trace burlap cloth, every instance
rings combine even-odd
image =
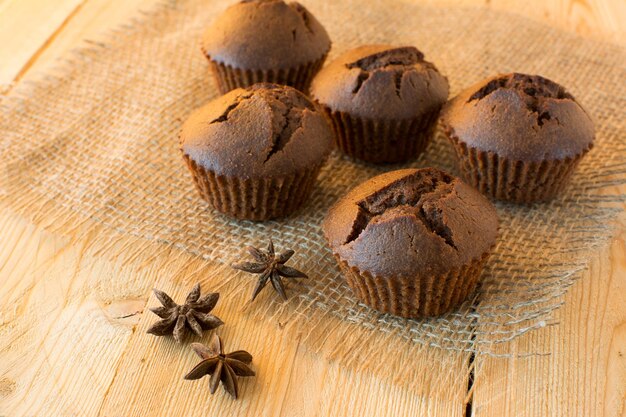
[[[497,203],[501,224],[501,236],[475,295],[458,310],[439,318],[411,321],[380,314],[358,303],[345,283],[323,239],[319,225],[329,206],[350,188],[377,173],[398,167],[376,167],[350,161],[334,153],[320,175],[320,180],[304,209],[287,219],[263,223],[233,221],[210,210],[198,196],[178,150],[177,135],[182,122],[190,112],[218,94],[198,45],[202,29],[232,1],[186,0],[163,4],[110,34],[105,42],[89,44],[36,83],[20,85],[3,99],[0,128],[1,202],[54,232],[78,238],[91,228],[99,227],[95,247],[112,257],[155,259],[163,246],[206,261],[210,280],[240,279],[242,301],[248,298],[254,282],[223,267],[241,255],[243,245],[265,245],[271,235],[278,247],[296,249],[293,265],[309,273],[310,279],[289,283],[290,300],[284,304],[276,297],[259,298],[247,311],[261,319],[292,320],[313,341],[321,345],[327,336],[345,326],[364,335],[357,349],[363,354],[387,342],[436,346],[451,350],[492,353],[507,340],[551,323],[551,313],[561,304],[563,294],[580,274],[594,249],[607,242],[624,198],[615,186],[626,182],[626,151],[624,124],[626,117],[626,51],[616,46],[585,40],[512,15],[481,9],[437,8],[420,6],[402,1],[339,1],[305,0],[306,5],[326,27],[333,41],[330,60],[340,52],[363,43],[415,44],[450,80],[452,94],[482,78],[498,72],[516,71],[541,74],[566,86],[588,110],[597,124],[596,146],[582,162],[565,194],[551,203],[526,207]],[[435,166],[456,172],[451,146],[438,134],[419,161],[401,166]],[[122,249],[107,253],[108,244],[123,237],[133,240]],[[349,345],[334,349],[339,356],[351,355],[357,347]]]

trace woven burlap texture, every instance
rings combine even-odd
[[[228,264],[241,256],[244,245],[265,245],[270,235],[279,249],[294,248],[293,265],[310,274],[310,279],[289,283],[290,300],[284,304],[276,297],[259,298],[249,309],[260,319],[294,320],[308,336],[340,330],[325,327],[325,318],[368,336],[358,349],[374,346],[377,337],[453,350],[492,353],[504,342],[535,328],[551,324],[551,313],[560,305],[564,292],[582,272],[592,251],[607,241],[624,197],[615,191],[626,179],[626,151],[624,125],[626,117],[626,51],[618,47],[585,40],[515,16],[486,10],[426,7],[399,1],[306,0],[305,4],[326,27],[334,43],[329,60],[348,48],[367,43],[415,44],[449,78],[452,94],[493,73],[516,71],[541,74],[568,87],[590,113],[597,126],[596,146],[580,165],[565,193],[552,203],[526,207],[497,203],[501,224],[499,242],[483,274],[481,287],[461,308],[442,317],[416,321],[380,314],[358,303],[347,286],[321,235],[320,224],[330,205],[357,183],[386,170],[410,166],[435,166],[457,173],[452,148],[439,132],[422,157],[409,164],[380,167],[354,162],[334,153],[322,171],[318,183],[304,209],[287,219],[262,223],[232,220],[210,210],[197,194],[178,148],[177,134],[188,113],[217,95],[216,84],[209,77],[208,64],[198,48],[202,31],[231,1],[188,0],[166,3],[112,33],[102,42],[89,44],[36,83],[19,85],[3,101],[0,127],[1,201],[55,232],[70,234],[90,224],[99,226],[98,238],[103,243],[125,236],[136,240],[126,248],[136,254],[148,253],[163,245],[213,263]],[[210,279],[237,279],[251,292],[254,280],[221,267]],[[353,349],[349,346],[340,351],[348,356]],[[241,291],[235,295],[248,298],[249,291]]]

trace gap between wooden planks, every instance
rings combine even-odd
[[[0,85],[5,89],[13,82],[18,80],[23,73],[36,62],[40,52],[50,45],[54,39],[54,35],[76,14],[82,4],[82,0],[34,1],[10,0],[0,0],[0,37],[2,48],[0,48]]]
[[[184,261],[173,256],[165,267],[151,263],[138,270],[136,266],[111,262],[86,252],[81,244],[47,233],[17,216],[0,209],[0,229],[4,243],[0,247],[0,365],[0,416],[165,416],[170,415],[253,416],[348,416],[357,415],[380,416],[398,415],[463,416],[466,398],[470,398],[472,416],[623,416],[626,385],[626,261],[623,225],[610,250],[596,256],[587,272],[565,296],[565,306],[556,315],[561,324],[522,336],[503,349],[514,351],[550,351],[550,356],[502,359],[477,354],[471,395],[466,397],[468,356],[436,349],[423,349],[406,359],[418,363],[422,373],[432,372],[432,363],[442,360],[458,378],[428,388],[429,396],[405,389],[401,385],[368,373],[351,371],[291,338],[278,323],[247,320],[239,304],[247,288],[211,288],[225,294],[215,312],[228,324],[219,331],[230,349],[245,348],[254,353],[257,378],[243,381],[241,400],[235,402],[225,395],[208,396],[206,380],[194,383],[180,379],[198,361],[193,354],[169,339],[158,339],[144,332],[155,319],[145,309],[158,305],[149,290],[154,285],[181,299],[193,283],[171,279]]]
[[[81,45],[84,40],[92,40],[100,38],[106,30],[114,28],[126,22],[141,10],[147,10],[160,0],[0,0],[0,73],[0,91],[8,92],[13,84],[53,64],[67,52]]]
[[[198,361],[188,345],[179,346],[170,338],[158,338],[145,333],[147,327],[157,319],[146,308],[159,305],[149,291],[155,285],[180,300],[193,284],[171,278],[182,268],[189,268],[184,259],[174,257],[165,265],[147,264],[141,269],[91,256],[81,244],[71,244],[67,239],[52,235],[18,217],[4,213],[0,218],[4,244],[0,248],[0,337],[0,415],[7,416],[213,416],[366,416],[411,415],[462,416],[466,391],[467,363],[463,355],[431,348],[407,360],[421,363],[421,374],[429,372],[433,362],[444,362],[459,378],[447,384],[430,387],[431,396],[424,396],[369,373],[354,372],[314,352],[282,330],[280,323],[248,320],[240,302],[249,296],[249,287],[228,288],[206,287],[223,293],[215,312],[227,324],[219,329],[228,349],[246,348],[254,355],[253,366],[258,376],[241,381],[241,398],[235,401],[221,391],[212,397],[208,392],[208,379],[192,382],[181,379]],[[255,302],[267,304],[268,293],[263,293]],[[395,349],[393,355],[407,355]]]
[[[532,332],[514,341],[506,348],[513,352],[526,352],[530,351],[551,352],[548,357],[540,356],[518,359],[497,359],[482,355],[477,356],[475,363],[473,406],[473,417],[498,416],[587,416],[626,417],[626,229],[623,221],[618,228],[619,232],[609,248],[593,256],[589,268],[584,275],[566,294],[564,307],[557,311],[555,319],[559,325]]]
[[[67,415],[79,411],[87,415],[114,415],[125,409],[124,415],[190,411],[210,413],[284,415],[409,415],[462,416],[467,372],[464,361],[457,362],[460,384],[439,388],[444,398],[425,398],[370,376],[349,372],[297,343],[281,341],[280,336],[270,337],[260,349],[276,351],[275,360],[266,363],[269,379],[246,384],[244,390],[266,390],[251,402],[234,406],[223,398],[216,400],[182,398],[180,382],[165,374],[152,374],[152,378],[137,377],[139,381],[128,380],[120,370],[121,365],[143,370],[145,347],[133,345],[133,327],[144,309],[149,286],[158,281],[163,271],[147,271],[143,277],[124,275],[124,270],[96,259],[86,259],[78,247],[70,247],[7,213],[0,229],[4,247],[0,273],[11,272],[0,293],[0,354],[24,373],[13,378],[4,368],[0,374],[0,415],[10,403],[10,415]],[[557,313],[561,326],[533,333],[513,342],[523,352],[535,347],[553,352],[550,357],[505,360],[479,356],[475,360],[476,369],[471,408],[473,415],[566,415],[613,416],[626,415],[626,392],[624,288],[626,278],[623,233],[609,251],[598,256],[587,275],[567,294],[565,307]],[[7,38],[2,45],[18,45],[1,51],[2,73],[0,84],[10,84],[18,75],[25,80],[80,43],[81,38],[95,39],[102,30],[126,21],[137,10],[151,6],[155,0],[108,1],[104,0],[0,0],[0,36]],[[535,0],[517,12],[586,34],[623,41],[624,1],[570,2]],[[105,289],[111,303],[84,294],[83,284],[103,283],[108,280],[122,286]],[[50,315],[41,325],[33,325],[34,313],[19,302],[6,302],[5,296],[22,296]],[[83,328],[89,321],[105,323],[96,339]],[[515,2],[504,0],[490,2],[492,7],[514,11]],[[89,347],[95,344],[95,351],[101,351],[100,343],[106,344],[107,357],[93,357]],[[26,342],[27,349],[16,358],[11,356],[14,346]],[[79,340],[70,351],[64,351],[74,335]],[[248,336],[234,334],[232,340],[244,342]],[[170,347],[159,360],[167,360],[173,351]],[[459,2],[465,5],[483,3],[472,0]],[[115,293],[125,296],[116,301]]]

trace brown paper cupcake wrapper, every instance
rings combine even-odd
[[[342,152],[351,157],[373,163],[393,163],[400,162],[415,158],[425,150],[428,143],[433,134],[439,112],[439,109],[415,119],[399,120],[376,120],[354,117],[345,112],[331,111],[328,107],[321,105],[330,121],[334,131],[335,143]]]
[[[297,210],[309,196],[320,170],[322,163],[310,168],[284,177],[258,178],[253,179],[221,176],[199,166],[186,155],[183,156],[192,174],[196,188],[203,199],[220,212],[239,219],[260,221],[287,216]]]
[[[316,73],[320,70],[327,56],[326,54],[316,61],[292,68],[263,70],[247,70],[234,67],[209,59],[211,71],[218,84],[218,88],[222,94],[239,87],[244,88],[254,84],[264,82],[288,85],[306,93],[311,82]]]
[[[590,150],[591,146],[574,157],[560,160],[547,160],[539,162],[527,162],[513,160],[501,157],[494,153],[482,151],[468,146],[452,133],[449,127],[444,127],[444,131],[452,143],[459,161],[460,168],[466,181],[483,193],[499,200],[526,204],[551,200],[565,187],[576,167],[584,155]]]
[[[470,264],[441,276],[437,276],[406,278],[387,278],[375,277],[354,267],[349,266],[346,262],[336,257],[349,285],[359,300],[365,304],[379,311],[407,318],[416,318],[440,315],[460,305],[475,289],[484,265],[490,255],[489,251],[480,258],[473,260]]]

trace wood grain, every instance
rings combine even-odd
[[[243,396],[238,403],[223,395],[208,396],[208,381],[184,382],[180,377],[197,362],[193,354],[170,341],[146,336],[144,331],[154,318],[143,312],[156,303],[149,290],[156,285],[181,298],[191,284],[168,279],[182,265],[149,265],[139,268],[113,263],[87,252],[84,247],[43,231],[6,210],[0,208],[0,416],[261,415],[313,416],[394,415],[462,416],[466,412],[465,401],[470,398],[473,416],[626,416],[626,259],[624,225],[609,249],[597,255],[585,277],[570,290],[556,319],[562,324],[535,332],[514,341],[512,349],[550,352],[550,356],[504,359],[481,356],[474,358],[474,385],[467,395],[468,356],[421,348],[409,357],[425,375],[435,360],[445,363],[458,379],[429,388],[430,398],[397,383],[350,370],[319,352],[314,352],[277,323],[252,323],[240,314],[234,299],[219,305],[218,314],[230,324],[219,331],[233,349],[244,347],[255,354],[254,366],[260,376],[242,384]],[[118,25],[139,9],[150,7],[154,0],[0,0],[0,87],[35,78],[36,74],[87,39],[98,39],[100,31]],[[442,0],[436,4],[483,5],[509,11],[588,36],[626,44],[626,2],[622,0],[530,0],[522,4],[513,0]]]
[[[95,39],[105,29],[114,27],[124,22],[138,10],[150,7],[157,0],[57,0],[53,2],[46,0],[0,0],[0,40],[6,40],[0,50],[0,92],[8,90],[12,83],[25,76],[32,69],[39,70],[51,64],[68,50],[76,47],[84,39]],[[441,5],[484,6],[516,13],[547,24],[600,40],[610,41],[626,45],[626,0],[529,0],[521,3],[517,0],[415,0],[424,3]]]
[[[487,4],[496,9],[514,12],[536,20],[547,23],[553,26],[574,32],[584,36],[600,40],[607,40],[626,45],[626,26],[624,26],[624,17],[626,17],[626,1],[588,0],[562,0],[521,2],[517,0],[486,0]]]
[[[543,23],[584,36],[599,40],[615,42],[626,46],[626,27],[623,22],[626,15],[626,1],[620,0],[528,0],[524,1],[514,0],[420,0],[420,2],[435,5],[485,6],[495,9],[518,14]],[[413,0],[404,0],[410,2]]]
[[[152,8],[156,2],[155,0],[114,0],[110,1],[96,0],[89,0],[82,5],[80,12],[75,15],[56,36],[54,41],[40,53],[35,70],[52,66],[60,58],[69,51],[86,42],[95,42],[106,36],[107,32],[129,22],[130,18],[145,10]]]
[[[154,286],[164,289],[176,299],[183,298],[191,286],[191,282],[176,282],[172,277],[182,266],[174,260],[166,267],[149,265],[139,270],[93,257],[77,245],[43,231],[14,215],[0,215],[3,243],[0,250],[0,298],[0,416],[151,416],[155,415],[216,416],[341,416],[364,415],[373,416],[410,415],[463,416],[466,389],[467,361],[457,354],[434,349],[410,360],[422,363],[421,373],[428,373],[434,361],[443,361],[452,372],[461,376],[458,380],[431,389],[430,398],[408,390],[394,381],[383,380],[369,373],[357,373],[328,360],[321,354],[307,350],[306,346],[283,330],[278,323],[253,321],[241,314],[240,297],[223,297],[214,312],[228,324],[218,330],[230,349],[244,348],[254,354],[253,366],[258,376],[241,382],[242,399],[235,401],[221,391],[212,396],[208,392],[208,380],[186,381],[181,377],[199,361],[187,345],[178,345],[170,338],[157,338],[144,332],[156,318],[145,309],[159,304],[149,290]],[[222,293],[234,294],[232,287]],[[211,282],[202,282],[206,290]]]
[[[126,22],[140,10],[150,8],[155,4],[156,0],[54,0],[1,0],[0,5],[0,39],[3,45],[0,49],[0,92],[8,90],[12,84],[29,74],[33,75],[54,63],[69,51],[81,45],[84,40],[93,40],[102,37],[104,31],[114,28]]]
[[[43,0],[3,0],[0,4],[0,37],[2,44],[0,51],[0,91],[5,90],[14,81],[20,78],[36,60],[40,52],[52,43],[56,34],[63,29],[64,25],[78,12],[84,0],[57,0],[53,1]]]
[[[474,416],[595,416],[616,417],[626,415],[626,255],[625,242],[626,234],[622,225],[620,234],[616,237],[609,249],[595,256],[585,276],[574,285],[566,295],[564,307],[558,311],[555,318],[560,324],[533,332],[513,341],[510,347],[513,352],[550,352],[548,356],[506,359],[481,356],[476,359],[474,401]]]

